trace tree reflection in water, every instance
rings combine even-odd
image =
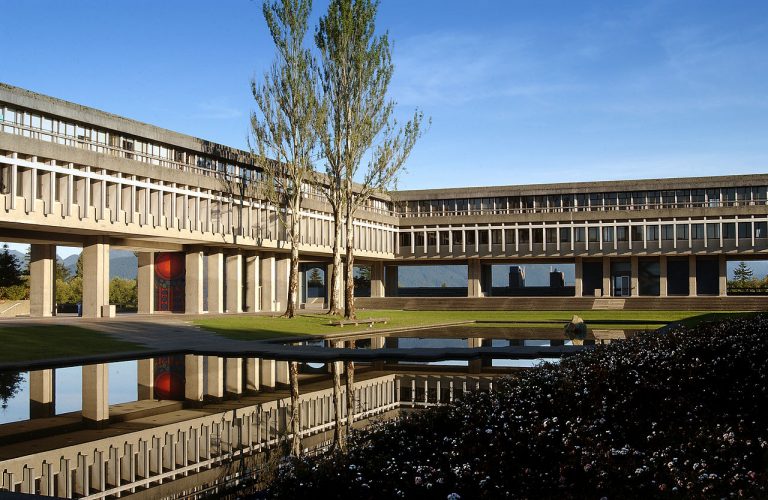
[[[22,372],[0,372],[0,408],[6,409],[8,405],[8,401],[16,395],[20,390],[21,383],[24,379]]]

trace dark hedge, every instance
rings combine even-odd
[[[697,498],[768,497],[768,477],[768,315],[659,333],[648,333],[583,352],[556,365],[543,365],[499,382],[494,392],[471,394],[449,407],[422,412],[394,422],[380,424],[352,436],[349,454],[285,461],[267,494],[275,498],[297,498],[320,495],[324,498],[579,498],[676,497]]]

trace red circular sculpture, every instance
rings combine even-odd
[[[167,280],[172,280],[181,277],[184,273],[185,264],[182,255],[177,253],[158,253],[155,259],[155,272],[158,277]]]
[[[154,386],[155,398],[163,400],[178,400],[184,398],[184,380],[179,374],[168,372],[164,372],[155,377]]]

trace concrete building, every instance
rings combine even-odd
[[[259,177],[249,153],[10,86],[0,84],[0,240],[31,243],[32,316],[54,315],[53,274],[56,244],[83,247],[83,314],[92,318],[115,314],[108,301],[109,249],[120,248],[139,251],[139,313],[181,309],[187,313],[259,311],[276,311],[286,307],[288,258],[286,239],[273,206],[246,194]],[[398,295],[398,266],[417,264],[462,264],[468,268],[468,298],[492,295],[491,265],[537,263],[575,266],[575,297],[725,296],[727,261],[764,257],[768,251],[768,174],[732,176],[403,191],[374,197],[355,219],[356,263],[371,266],[371,295],[378,298]],[[306,185],[301,250],[303,269],[330,269],[333,221],[329,207],[317,189]]]

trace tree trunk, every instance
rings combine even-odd
[[[349,436],[351,432],[354,420],[355,408],[354,374],[354,361],[346,361],[346,388],[347,410],[346,435]],[[353,342],[351,347],[354,347]]]
[[[291,391],[291,431],[292,435],[291,450],[291,455],[297,457],[301,455],[301,438],[300,431],[301,425],[300,416],[299,393],[298,370],[298,362],[290,362],[290,368],[289,372]]]
[[[331,279],[329,284],[326,276],[326,282],[331,286],[328,315],[339,315],[341,311],[340,304],[339,306],[341,276],[340,272],[341,262],[341,247],[342,229],[341,210],[334,208],[334,230],[333,253],[333,266]]]
[[[353,253],[354,247],[354,229],[351,209],[348,201],[346,214],[347,236],[346,246],[345,291],[344,315],[346,319],[355,319],[354,292],[354,257]]]
[[[333,399],[335,424],[334,429],[333,448],[344,452],[346,449],[345,434],[345,430],[341,423],[342,413],[341,386],[341,377],[340,373],[341,367],[341,362],[335,361],[331,363],[333,380]]]
[[[299,251],[298,246],[300,234],[300,219],[296,214],[295,210],[291,216],[291,232],[290,239],[291,251],[287,306],[284,316],[290,318],[294,318],[297,300],[298,288],[299,264]]]

